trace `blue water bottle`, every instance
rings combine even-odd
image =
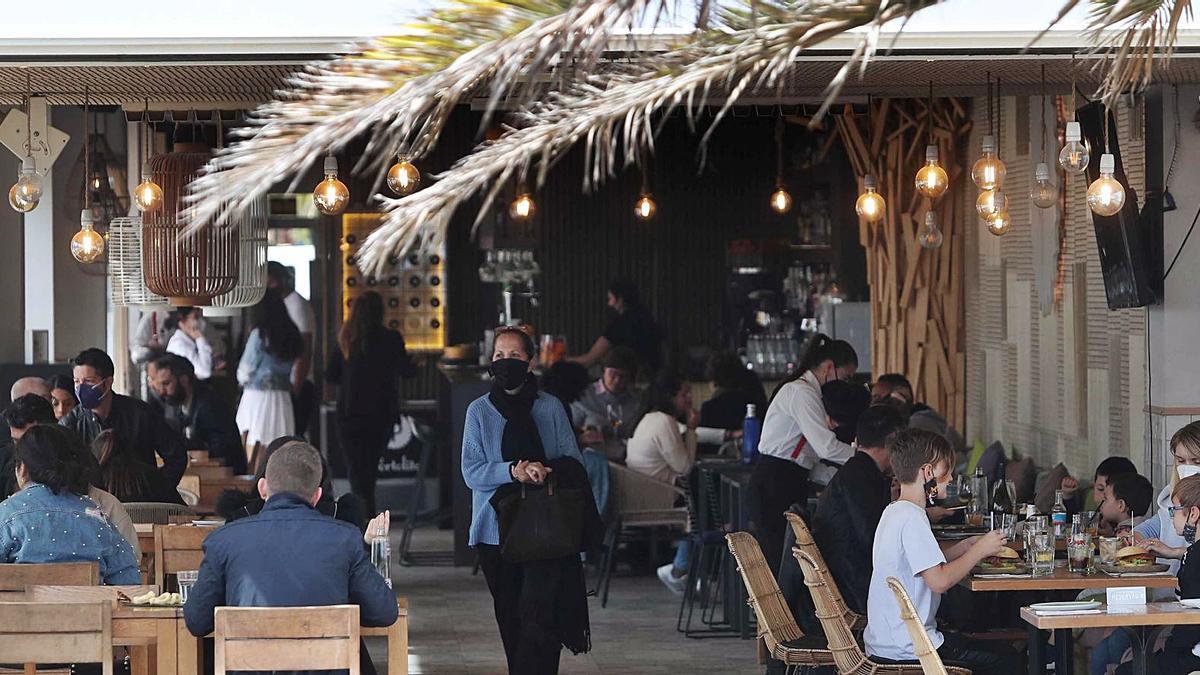
[[[756,406],[753,404],[747,404],[746,416],[743,422],[743,429],[741,460],[745,464],[749,464],[753,462],[758,452],[758,447],[761,434],[761,422],[756,415]]]

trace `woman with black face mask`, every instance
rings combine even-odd
[[[562,487],[568,475],[581,475],[585,489],[587,484],[572,426],[559,400],[539,390],[531,369],[534,352],[534,340],[519,329],[498,329],[490,369],[493,380],[491,393],[472,402],[467,409],[462,454],[462,477],[473,492],[473,514],[468,543],[477,549],[480,563],[494,601],[495,612],[511,675],[541,675],[557,673],[563,645],[577,653],[590,649],[585,584],[578,554],[546,561],[517,563],[506,560],[501,551],[500,528],[492,496],[516,483],[532,486],[542,485],[553,472],[555,484]]]

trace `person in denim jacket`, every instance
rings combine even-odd
[[[88,468],[79,461],[81,450],[71,445],[81,443],[69,430],[58,426],[40,425],[27,430],[16,446],[14,454],[15,474],[20,491],[0,504],[0,563],[47,563],[93,561],[98,562],[101,581],[107,585],[135,585],[140,583],[138,564],[131,547],[101,512],[99,506],[88,497]]]

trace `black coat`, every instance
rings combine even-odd
[[[337,401],[338,420],[357,418],[392,421],[398,413],[398,378],[410,378],[416,374],[416,367],[407,353],[404,340],[400,333],[380,327],[366,337],[362,353],[346,358],[335,345],[326,372],[326,380],[341,386]]]
[[[132,449],[141,461],[151,466],[157,466],[156,455],[162,458],[163,462],[160,472],[169,484],[177,486],[187,467],[188,459],[181,435],[169,428],[161,413],[143,401],[118,394],[112,392],[113,399],[109,417],[103,420],[81,405],[75,407],[67,416],[60,420],[60,424],[76,432],[88,448],[103,429],[113,429],[118,447]]]
[[[194,392],[191,410],[182,423],[184,427],[190,429],[190,437],[185,440],[189,450],[208,450],[210,457],[223,459],[226,466],[232,468],[235,475],[247,474],[247,459],[233,410],[205,383],[197,382]]]
[[[865,453],[858,452],[840,468],[824,491],[818,503],[812,522],[814,538],[849,608],[857,613],[865,614],[869,586],[873,568],[872,553],[875,532],[882,514],[891,498],[891,480],[881,472],[873,459]]]

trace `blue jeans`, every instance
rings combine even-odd
[[[1131,645],[1131,639],[1126,631],[1118,629],[1113,631],[1110,635],[1099,642],[1092,650],[1089,659],[1089,675],[1105,675],[1108,665],[1118,665],[1124,653]]]
[[[675,556],[672,564],[675,570],[687,571],[688,567],[690,547],[690,541],[686,538],[678,541]]]

